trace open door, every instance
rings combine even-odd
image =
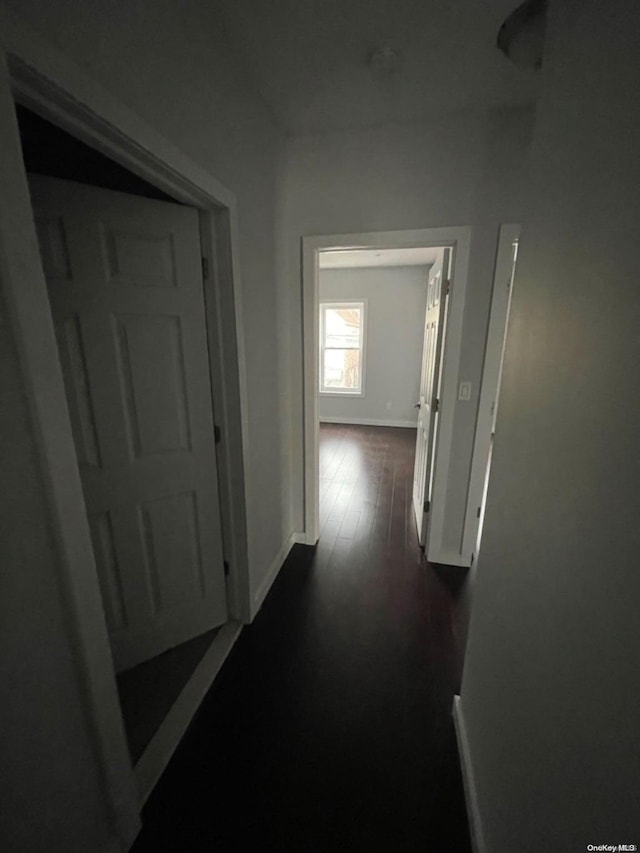
[[[198,220],[196,209],[33,175],[29,184],[55,327],[81,477],[116,672],[131,667],[227,621],[226,597]]]
[[[418,412],[413,491],[413,504],[419,542],[424,548],[427,541],[429,515],[433,482],[434,454],[437,432],[441,375],[442,354],[448,301],[450,249],[442,249],[439,256],[430,269],[428,280],[423,352],[420,386],[420,396],[416,406]]]

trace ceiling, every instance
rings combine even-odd
[[[521,70],[510,63],[496,48],[497,29],[521,0],[221,0],[226,36],[283,129],[291,134],[376,126],[380,124],[419,121],[439,113],[530,103],[536,97],[535,73]],[[402,53],[401,68],[387,77],[373,73],[366,60],[373,48],[386,46]]]
[[[374,249],[340,250],[323,251],[319,253],[319,269],[353,268],[358,267],[384,267],[430,265],[434,263],[440,250],[436,248],[400,248],[396,249]]]

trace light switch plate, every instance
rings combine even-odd
[[[471,399],[471,395],[472,383],[467,381],[462,381],[459,385],[459,392],[458,399],[461,401],[468,401]]]

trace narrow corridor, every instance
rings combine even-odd
[[[464,573],[428,565],[418,546],[411,504],[415,431],[407,429],[327,425],[321,427],[321,540],[315,549],[295,545],[255,622],[243,632],[145,810],[143,827],[135,852],[266,851],[310,853],[388,851],[392,853],[471,853],[451,710],[460,675],[460,651],[456,638],[456,592]]]

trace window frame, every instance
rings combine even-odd
[[[320,300],[319,306],[319,394],[325,397],[329,396],[340,397],[357,397],[361,398],[365,396],[365,371],[367,328],[367,300],[363,298],[356,299]],[[324,354],[326,349],[358,349],[360,353],[360,376],[359,389],[340,389],[333,386],[329,387],[324,387]],[[335,310],[354,309],[359,309],[361,313],[360,334],[360,347],[326,347],[324,330],[326,310]]]

